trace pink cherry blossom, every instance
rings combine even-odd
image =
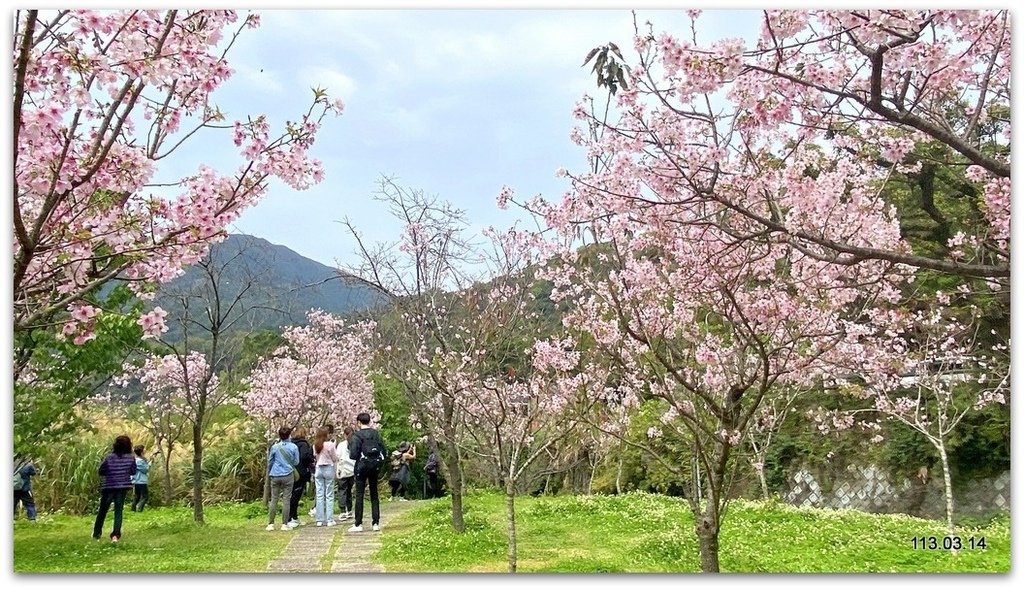
[[[329,423],[336,425],[353,424],[358,412],[369,412],[374,419],[378,419],[373,400],[373,387],[370,381],[370,365],[373,355],[371,340],[375,325],[371,322],[348,324],[340,318],[320,310],[311,310],[307,315],[308,325],[288,328],[283,334],[286,344],[260,362],[247,380],[248,391],[242,396],[241,405],[248,413],[266,423],[269,437],[281,425],[303,425],[314,427]]]
[[[224,116],[213,107],[216,92],[233,73],[218,42],[259,24],[258,14],[240,18],[235,11],[172,10],[126,10],[19,11],[13,64],[19,81],[14,92],[14,270],[14,331],[60,322],[69,304],[76,310],[75,322],[88,322],[85,295],[119,275],[141,294],[150,292],[153,284],[168,281],[203,255],[210,244],[223,238],[224,228],[264,197],[272,177],[300,191],[323,178],[323,165],[309,155],[324,116],[340,112],[342,105],[320,92],[290,126],[275,120],[276,132],[265,116],[243,117],[232,126],[231,138],[246,161],[235,171],[215,171],[204,166],[170,182],[177,192],[156,194],[153,185],[158,162],[186,144],[200,128],[222,125]],[[148,335],[161,331],[161,319],[151,314],[146,326]],[[31,36],[32,43],[20,43],[22,36]]]

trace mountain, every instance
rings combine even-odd
[[[284,246],[273,244],[261,238],[242,234],[230,234],[224,241],[211,247],[208,261],[188,267],[183,275],[160,287],[153,303],[168,311],[169,339],[174,340],[180,332],[180,324],[173,319],[182,317],[186,306],[205,315],[205,310],[214,298],[210,274],[216,277],[216,297],[224,307],[237,300],[237,309],[245,309],[244,317],[233,329],[248,331],[277,328],[289,325],[305,324],[305,313],[313,308],[344,316],[364,311],[382,302],[384,298],[371,287],[336,269],[304,257]]]

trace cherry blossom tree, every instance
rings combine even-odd
[[[404,227],[402,237],[395,243],[369,244],[364,242],[357,228],[347,219],[344,223],[357,241],[361,263],[347,270],[388,297],[389,312],[380,322],[381,343],[378,347],[378,360],[382,373],[399,383],[413,410],[412,421],[423,428],[432,452],[437,453],[452,503],[452,527],[459,532],[464,532],[462,454],[466,423],[458,401],[472,376],[460,369],[487,352],[477,344],[484,338],[467,309],[477,310],[488,306],[479,288],[470,292],[476,278],[470,267],[476,258],[464,214],[437,198],[399,186],[393,178],[383,177],[375,197]]]
[[[572,134],[593,163],[585,173],[569,174],[573,189],[554,205],[538,198],[523,204],[542,218],[547,232],[561,239],[566,252],[547,274],[559,295],[577,303],[565,322],[595,342],[594,350],[617,366],[621,406],[628,410],[644,397],[660,397],[670,404],[665,420],[681,422],[690,433],[703,477],[703,502],[690,495],[704,571],[718,571],[718,535],[727,500],[735,453],[762,406],[793,388],[810,389],[850,361],[892,355],[890,344],[904,328],[902,287],[917,269],[989,280],[991,289],[1002,289],[1009,274],[1008,243],[1008,30],[1005,12],[769,11],[756,46],[748,50],[736,38],[701,44],[694,23],[690,40],[638,31],[627,76],[615,85],[614,108],[607,117],[581,103],[575,113],[584,124]],[[906,157],[919,146],[938,143],[967,182],[979,185],[986,225],[967,228],[939,256],[916,254],[902,237],[898,210],[887,199],[887,184],[894,174],[913,174],[921,161]],[[576,247],[592,242],[605,268],[580,267]],[[498,204],[511,200],[504,191]]]
[[[877,355],[849,368],[851,372],[835,380],[837,385],[845,393],[864,402],[865,406],[852,410],[812,411],[819,433],[826,434],[856,426],[876,431],[872,443],[883,440],[878,420],[898,421],[921,435],[936,449],[942,470],[947,525],[950,535],[954,534],[954,503],[949,455],[951,437],[965,417],[992,404],[1007,404],[1009,396],[1009,343],[984,344],[978,332],[977,315],[963,319],[950,312],[950,294],[939,293],[931,303],[911,313],[907,326],[900,338],[889,339],[886,346],[879,346]]]
[[[320,310],[311,310],[307,315],[308,325],[288,328],[283,335],[285,344],[259,362],[247,380],[247,390],[241,401],[243,409],[266,425],[268,438],[273,438],[279,425],[311,424],[315,425],[352,423],[359,412],[368,412],[376,420],[370,375],[373,352],[371,345],[375,324],[368,321],[351,324],[338,317]]]
[[[635,44],[640,60],[630,68],[630,89],[618,93],[618,104],[632,125],[616,132],[673,154],[655,174],[663,180],[688,184],[697,197],[749,219],[758,230],[779,234],[808,253],[841,264],[854,264],[863,259],[877,259],[966,276],[986,277],[1004,286],[1009,275],[1009,117],[1010,25],[1007,11],[801,11],[765,11],[761,31],[753,48],[734,38],[707,44],[698,43],[699,11],[691,11],[693,26],[690,40],[637,30]],[[795,179],[846,159],[872,173],[855,184],[878,187],[899,174],[914,175],[936,159],[914,151],[921,145],[941,145],[940,163],[959,169],[962,177],[980,188],[980,207],[988,224],[962,228],[939,255],[920,255],[899,244],[883,247],[857,239],[840,228],[832,213],[848,191],[832,191],[832,197],[806,192],[798,182],[785,194],[765,189],[764,181],[783,172]],[[934,203],[923,200],[920,206],[934,216]],[[891,212],[883,210],[874,215],[881,224]],[[671,123],[674,133],[667,134],[659,122]]]
[[[46,375],[39,365],[39,331],[53,331],[79,346],[93,338],[101,315],[123,312],[103,304],[99,289],[113,280],[125,280],[138,295],[148,298],[156,285],[177,276],[183,267],[200,260],[210,243],[223,238],[223,228],[265,196],[270,179],[276,177],[294,189],[303,189],[323,178],[320,162],[308,155],[325,115],[342,111],[341,101],[331,102],[323,90],[316,89],[310,107],[275,133],[265,116],[242,116],[232,123],[213,101],[213,93],[233,73],[225,57],[242,30],[259,26],[258,14],[240,16],[233,11],[125,10],[96,12],[91,10],[19,11],[15,19],[13,58],[13,299],[14,377]],[[218,172],[205,165],[179,179],[158,178],[158,163],[196,140],[217,134],[229,132],[239,151],[240,164],[234,172]],[[164,313],[158,307],[137,319],[147,336],[157,336],[164,327]],[[58,413],[81,400],[59,400]]]
[[[145,384],[148,380],[156,380],[156,389],[149,390],[141,405],[130,398],[118,397],[128,414],[140,420],[149,429],[158,428],[154,435],[159,445],[163,440],[167,450],[164,459],[167,464],[173,447],[190,439],[192,444],[192,499],[195,521],[203,522],[204,489],[203,462],[207,444],[231,427],[232,421],[223,419],[222,407],[238,403],[239,366],[244,355],[245,336],[259,320],[259,314],[281,302],[281,293],[263,280],[270,261],[250,254],[253,246],[243,241],[237,250],[213,249],[192,267],[192,279],[163,287],[160,300],[172,311],[167,315],[168,333],[150,346],[150,356],[139,369],[129,369],[129,373]],[[153,357],[163,364],[154,376]],[[165,366],[175,360],[179,367],[173,371]],[[170,388],[156,377],[171,378]]]
[[[463,461],[469,457],[488,460],[502,483],[515,486],[522,476],[523,461],[531,465],[536,459],[526,448],[549,450],[552,430],[509,433],[505,429],[516,423],[523,427],[542,421],[514,422],[508,409],[525,395],[549,390],[523,383],[512,385],[503,380],[511,373],[525,373],[531,364],[527,354],[543,329],[533,308],[535,280],[529,269],[537,260],[533,247],[516,231],[501,233],[489,228],[477,236],[471,235],[462,212],[435,197],[401,187],[389,178],[383,178],[377,197],[404,226],[402,237],[394,244],[363,244],[356,227],[348,226],[359,242],[362,264],[347,270],[390,296],[389,312],[380,322],[381,341],[378,358],[382,371],[400,385],[412,408],[412,420],[422,427],[432,451],[437,452],[451,495],[453,529],[463,532]],[[511,564],[514,569],[514,542],[510,542]],[[523,446],[530,435],[535,440]]]
[[[580,366],[580,353],[571,339],[536,340],[529,350],[529,361],[526,374],[520,375],[512,368],[503,374],[488,374],[477,369],[475,377],[466,378],[467,386],[458,401],[466,418],[467,438],[473,442],[472,451],[484,459],[497,472],[506,497],[507,557],[509,572],[517,571],[517,535],[515,502],[530,468],[544,458],[586,422],[582,419],[594,402],[584,394],[605,385],[605,373],[593,367]],[[501,318],[503,326],[508,318]]]
[[[189,351],[181,356],[173,353],[163,355],[147,354],[139,366],[129,366],[119,380],[122,386],[135,379],[142,385],[142,397],[130,404],[124,403],[120,404],[130,419],[139,424],[152,436],[156,449],[162,460],[164,481],[163,488],[165,505],[172,502],[171,458],[176,448],[183,443],[192,432],[193,417],[203,398],[217,398],[222,392],[219,382],[203,353],[196,351]],[[113,400],[126,402],[115,395]]]

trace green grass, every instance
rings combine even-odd
[[[122,528],[123,537],[117,545],[108,541],[114,515],[108,514],[102,540],[94,541],[91,536],[95,516],[40,515],[35,523],[20,518],[14,522],[13,543],[13,571],[19,573],[138,573],[263,572],[270,560],[280,554],[295,532],[288,531],[265,532],[267,513],[261,504],[225,504],[207,507],[204,511],[206,525],[195,525],[190,507],[148,509],[140,513],[133,513],[126,506]]]
[[[917,572],[1009,572],[1010,563],[1009,519],[1004,517],[984,526],[958,529],[960,537],[986,538],[987,550],[964,550],[953,556],[948,551],[913,549],[914,536],[943,536],[943,523],[898,515],[875,515],[851,511],[800,509],[769,502],[733,501],[721,532],[721,570],[728,572],[816,572],[820,573]],[[135,573],[264,572],[269,561],[281,553],[295,532],[265,532],[266,513],[260,503],[208,506],[205,526],[195,525],[188,507],[148,509],[142,513],[126,512],[121,543],[90,539],[94,516],[42,515],[35,524],[20,518],[14,522],[13,568],[16,573]],[[699,572],[699,554],[688,507],[682,499],[648,494],[629,494],[620,496],[566,496],[517,499],[519,542],[519,572]],[[506,572],[504,497],[492,493],[475,493],[465,498],[467,533],[458,536],[451,531],[449,499],[416,502],[412,509],[388,522],[376,560],[390,572]],[[109,534],[112,514],[103,533]]]
[[[956,555],[940,550],[913,549],[912,538],[932,535],[943,539],[943,523],[900,515],[877,515],[848,510],[801,509],[770,502],[735,501],[731,504],[720,537],[721,571],[773,573],[976,572],[1009,572],[1010,562],[1009,518],[1000,518],[986,526],[958,529],[959,537],[985,538],[987,550],[962,550]],[[688,505],[681,499],[649,494],[629,494],[621,496],[572,496],[517,499],[518,570],[522,572],[699,572],[698,546]],[[455,535],[450,526],[450,502],[446,499],[426,501],[391,524],[376,558],[391,572],[507,572],[504,498],[497,494],[474,494],[465,499],[467,534]]]

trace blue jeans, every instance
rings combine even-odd
[[[315,506],[316,522],[324,522],[333,520],[334,509],[335,469],[335,465],[317,465],[314,478],[316,495]]]
[[[131,507],[132,511],[142,512],[148,498],[148,484],[134,484],[134,492],[133,501]]]
[[[19,501],[22,503],[25,509],[26,515],[29,520],[36,520],[36,507],[30,490],[14,490],[14,514],[17,514]]]
[[[94,540],[100,538],[105,519],[112,503],[114,511],[113,529],[110,536],[112,538],[121,536],[121,528],[123,516],[123,509],[126,496],[129,488],[122,488],[118,489],[102,489],[99,510],[94,526],[93,536]]]

